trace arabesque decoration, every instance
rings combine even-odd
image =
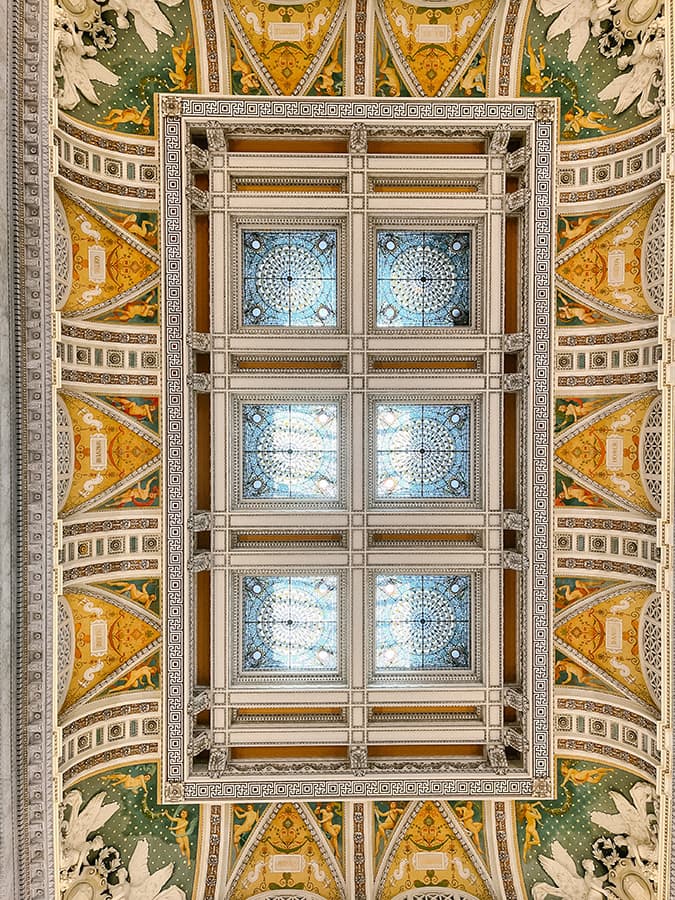
[[[495,900],[495,895],[477,849],[459,824],[453,824],[450,814],[444,803],[430,801],[423,801],[412,808],[398,827],[386,864],[382,871],[380,884],[377,894],[379,900],[390,900],[412,889],[454,888],[480,900]]]
[[[138,473],[143,473],[158,461],[159,451],[158,443],[152,432],[139,426],[121,413],[106,412],[107,406],[94,398],[72,392],[63,391],[61,397],[67,408],[72,423],[74,447],[74,470],[69,492],[61,509],[62,515],[72,514],[75,510],[96,505],[104,494],[116,493]]]
[[[654,311],[645,297],[642,282],[642,250],[647,226],[653,211],[661,196],[660,190],[643,205],[634,205],[591,231],[588,235],[569,245],[558,258],[557,276],[562,290],[586,304],[611,315],[633,320],[654,317]]]
[[[269,806],[261,821],[255,841],[248,841],[235,867],[228,895],[233,900],[246,900],[266,892],[283,891],[290,893],[294,891],[307,891],[326,900],[347,900],[339,871],[327,858],[319,824],[309,811],[295,804],[285,803]]]
[[[652,586],[639,586],[603,592],[597,600],[581,601],[566,610],[555,630],[556,639],[561,642],[560,647],[568,655],[582,663],[586,661],[609,676],[610,683],[621,685],[631,694],[648,706],[653,706],[653,700],[642,669],[639,650],[640,618],[643,607],[653,592]]]
[[[107,601],[100,593],[93,594],[84,589],[67,591],[65,597],[71,609],[74,626],[74,659],[70,684],[64,701],[63,710],[67,709],[94,690],[120,667],[140,654],[159,639],[159,621],[136,615],[130,610]]]
[[[564,431],[556,448],[556,464],[567,474],[613,502],[641,512],[654,515],[655,511],[645,491],[640,472],[640,458],[639,449],[642,425],[655,396],[652,391],[614,404],[607,413],[605,408],[582,419],[578,424]]]
[[[464,93],[471,94],[476,86],[481,86],[485,92],[485,64],[481,62],[479,49],[496,6],[494,0],[472,0],[466,3],[428,6],[397,0],[380,0],[382,24],[398,66],[407,70],[408,76],[417,91],[426,96],[443,96],[453,89],[469,66],[474,70],[464,84]]]

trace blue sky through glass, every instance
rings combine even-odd
[[[376,476],[375,495],[378,500],[415,499],[460,499],[470,497],[470,458],[469,454],[470,408],[467,404],[403,404],[383,402],[375,404],[376,436]]]
[[[242,586],[243,618],[243,671],[283,671],[338,672],[338,577],[332,575],[314,576],[270,575],[266,576],[244,576]]]
[[[242,408],[243,428],[243,498],[276,499],[317,499],[335,500],[338,496],[337,473],[338,444],[337,440],[338,408],[337,403],[315,404],[244,404]]]

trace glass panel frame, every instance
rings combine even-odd
[[[484,430],[482,397],[478,396],[451,394],[383,394],[372,392],[368,400],[368,457],[369,504],[372,508],[407,509],[411,508],[444,507],[449,509],[478,508],[482,505],[482,435]],[[454,492],[454,496],[424,495],[422,486],[417,493],[401,494],[396,491],[404,482],[405,473],[411,476],[416,468],[421,469],[423,479],[425,470],[434,475],[437,467],[424,463],[420,452],[425,431],[424,422],[416,415],[411,417],[412,427],[405,433],[383,434],[383,448],[378,431],[378,413],[398,407],[420,410],[427,406],[448,409],[466,409],[468,422],[460,437],[464,448],[460,451],[466,458],[466,491],[460,483],[456,489],[452,483],[458,473],[448,472],[448,489]],[[394,483],[391,488],[387,487],[387,497],[380,492],[382,475]],[[447,452],[447,465],[453,466],[452,453]],[[436,436],[442,438],[446,429],[440,427]],[[447,433],[443,443],[450,449]]]
[[[232,395],[231,401],[230,457],[231,463],[230,478],[233,509],[344,509],[347,505],[350,458],[347,439],[350,419],[347,395],[283,391],[280,395]],[[265,490],[265,483],[271,483],[280,467],[278,457],[284,457],[282,443],[292,441],[295,436],[312,441],[312,447],[297,454],[301,466],[296,473],[293,464],[289,463],[287,469],[290,483],[297,477],[300,484],[303,461],[308,472],[305,481],[323,465],[326,471],[318,473],[317,494],[290,493],[286,496],[253,492]],[[253,410],[268,408],[282,409],[286,407],[299,412],[294,419],[291,411],[288,429],[279,428],[268,436],[260,435],[265,440],[264,461],[260,462],[260,450],[247,450],[245,442],[247,434],[255,436],[258,423],[252,422]],[[334,415],[330,438],[331,448],[325,452],[320,446],[320,436],[307,425],[307,411],[317,409],[317,415]],[[292,423],[300,421],[302,427],[293,429]],[[334,460],[326,458],[334,453]],[[282,485],[283,479],[277,479],[277,483]]]
[[[373,212],[368,221],[368,278],[370,298],[368,304],[368,330],[371,335],[405,337],[420,340],[482,333],[489,324],[489,313],[486,308],[489,286],[486,271],[486,257],[489,231],[488,220],[484,212],[459,216],[449,215],[447,210],[441,215],[385,215]],[[470,254],[462,268],[460,282],[468,282],[468,301],[466,315],[457,323],[444,323],[436,311],[425,325],[416,323],[410,309],[403,316],[401,297],[397,299],[386,283],[396,260],[393,255],[384,268],[380,264],[381,239],[386,235],[425,235],[429,245],[436,245],[442,235],[458,234],[469,242]],[[393,301],[399,312],[389,323],[384,323],[384,307]],[[410,308],[416,304],[414,294],[408,301]],[[419,263],[419,258],[413,255],[412,264]],[[414,254],[415,248],[412,244],[409,248]]]
[[[294,329],[299,328],[336,328],[338,300],[337,247],[337,229],[290,229],[277,231],[242,228],[240,233],[242,246],[242,322],[245,327]]]
[[[472,325],[472,295],[471,282],[473,249],[471,231],[461,230],[446,231],[434,230],[385,228],[376,230],[376,257],[375,324],[377,329],[424,329],[468,327]]]
[[[437,557],[426,565],[408,565],[404,559],[401,565],[373,566],[368,569],[366,589],[367,636],[366,645],[368,678],[371,689],[386,690],[398,685],[427,691],[435,685],[440,689],[464,685],[481,684],[483,677],[483,647],[485,623],[484,592],[490,576],[484,569],[462,565],[456,558],[444,566]],[[410,668],[394,665],[378,666],[379,647],[378,642],[380,635],[393,637],[397,634],[403,637],[410,631],[403,620],[399,629],[391,629],[387,615],[381,616],[383,593],[377,589],[379,579],[385,579],[383,585],[392,580],[401,583],[405,578],[412,582],[418,580],[435,593],[444,580],[450,583],[464,579],[466,583],[466,607],[469,615],[455,616],[460,624],[468,646],[466,665],[452,667]],[[431,633],[431,640],[437,648],[437,656],[444,649],[443,633]],[[395,597],[400,598],[401,591],[395,583]]]
[[[346,261],[348,257],[346,217],[337,215],[321,217],[308,214],[301,216],[272,214],[264,217],[234,213],[229,216],[228,234],[223,249],[231,261],[227,268],[229,273],[225,289],[229,328],[232,333],[260,337],[282,335],[328,337],[348,331],[349,325],[348,317]],[[294,315],[292,324],[282,324],[270,314],[261,316],[270,320],[264,324],[252,324],[247,319],[256,302],[262,299],[256,290],[251,290],[251,275],[247,276],[246,260],[251,258],[246,246],[246,235],[268,236],[272,244],[269,248],[273,255],[272,263],[283,264],[287,256],[282,246],[274,246],[275,236],[294,234],[307,236],[322,233],[334,235],[334,247],[326,249],[335,259],[333,288],[327,295],[324,284],[314,303],[309,303],[305,309],[309,316],[308,321],[302,322],[302,314]],[[316,324],[312,317],[311,310],[318,312],[322,305],[334,305],[334,311],[324,324]],[[309,257],[302,248],[300,253],[305,261],[309,261]]]
[[[255,567],[254,572],[239,568],[232,571],[229,581],[230,636],[228,642],[230,651],[232,688],[247,687],[264,690],[299,689],[315,688],[325,685],[333,688],[345,686],[350,612],[348,581],[346,570],[332,567],[311,568],[304,566]],[[246,665],[253,651],[252,643],[247,645],[247,625],[252,625],[256,614],[265,603],[274,600],[266,584],[289,582],[300,592],[306,584],[314,585],[323,584],[329,588],[326,597],[332,597],[330,613],[332,617],[321,634],[331,646],[324,649],[332,652],[334,664],[322,666],[258,666]],[[307,613],[307,624],[313,627],[301,630],[298,639],[307,653],[311,648],[310,643],[319,626],[320,608],[301,599],[301,608]],[[273,610],[273,630],[283,638],[280,642],[271,637],[266,651],[272,656],[286,637],[291,639],[290,628],[284,629],[283,623]],[[261,603],[250,602],[254,583],[260,585]],[[248,628],[249,634],[253,637],[253,628]]]

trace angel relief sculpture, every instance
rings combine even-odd
[[[578,873],[577,866],[574,860],[569,853],[558,841],[554,841],[551,846],[552,857],[540,855],[539,862],[549,876],[555,881],[555,886],[541,882],[534,885],[532,891],[532,900],[546,900],[554,898],[561,900],[602,900],[602,898],[611,896],[603,887],[605,876],[595,876],[595,863],[590,859],[584,859],[581,864],[584,871],[583,876]]]
[[[155,53],[158,48],[158,32],[171,37],[174,33],[174,28],[155,0],[108,0],[104,2],[86,0],[76,3],[71,0],[59,0],[55,6],[53,21],[54,29],[54,73],[56,81],[55,95],[60,109],[75,109],[83,97],[95,106],[101,103],[93,82],[114,86],[118,85],[121,77],[95,58],[99,53],[112,49],[117,42],[118,32],[133,28],[149,53]],[[184,0],[158,0],[165,6],[175,7]],[[119,115],[130,111],[115,110]]]
[[[591,851],[593,857],[581,860],[582,875],[578,870],[577,862],[558,840],[552,842],[549,854],[538,854],[538,863],[554,883],[539,881],[532,886],[532,900],[617,900],[628,896],[654,900],[657,886],[657,812],[655,808],[656,796],[653,786],[645,782],[638,782],[629,789],[630,800],[618,791],[608,791],[616,810],[615,814],[596,810],[590,814],[591,822],[612,833],[594,840]],[[632,893],[639,883],[641,893]]]
[[[97,833],[120,808],[117,802],[106,803],[106,791],[99,792],[84,805],[81,791],[71,790],[65,796],[61,810],[61,833],[60,888],[67,898],[94,900],[186,900],[185,891],[176,885],[164,887],[174,872],[174,863],[169,863],[153,872],[148,868],[149,847],[147,839],[137,841],[127,865],[123,863],[120,853],[115,847],[107,846],[101,835]]]

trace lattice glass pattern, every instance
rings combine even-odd
[[[470,494],[470,459],[469,455],[470,407],[465,404],[403,404],[383,402],[375,404],[376,448],[375,497],[380,500],[407,498],[424,499],[466,499]]]
[[[266,576],[243,576],[242,583],[243,622],[243,670],[247,672],[265,670],[277,671],[338,672],[338,614],[339,592],[337,575],[305,576],[275,574]]]
[[[243,247],[243,322],[245,326],[334,328],[337,324],[337,230],[279,231],[243,231],[242,235]]]
[[[471,593],[470,578],[466,575],[398,574],[378,574],[375,579],[375,672],[464,669],[470,665],[470,611]]]
[[[376,325],[380,328],[456,327],[470,325],[470,272],[471,238],[469,232],[377,231],[377,258]]]
[[[338,404],[251,403],[242,405],[243,433],[243,497],[261,499],[319,499],[334,500],[338,497],[337,468],[338,448],[337,444]]]

